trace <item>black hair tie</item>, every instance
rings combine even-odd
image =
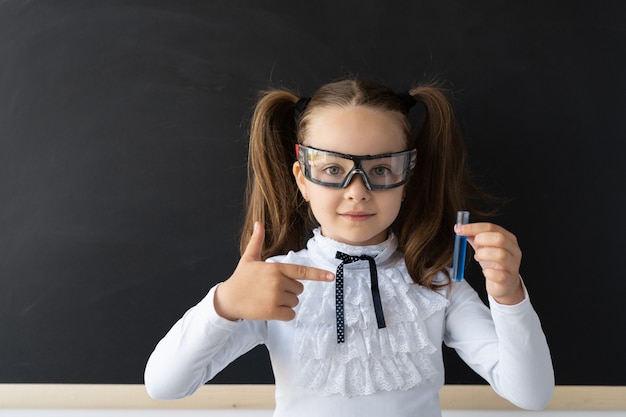
[[[403,93],[396,93],[396,97],[398,97],[403,105],[404,111],[407,115],[409,111],[417,102],[417,101],[410,93],[406,92],[401,92]]]
[[[312,98],[306,97],[302,97],[296,102],[294,110],[294,117],[296,124],[298,124],[307,106],[311,99]]]

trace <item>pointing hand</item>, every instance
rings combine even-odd
[[[298,296],[303,292],[304,286],[299,280],[332,281],[335,276],[330,272],[315,268],[292,264],[265,262],[260,257],[265,235],[264,229],[260,223],[256,222],[249,242],[232,276],[216,289],[214,301],[215,309],[220,316],[230,320],[244,319],[251,320],[279,320],[288,321],[295,318],[294,307],[299,303]]]

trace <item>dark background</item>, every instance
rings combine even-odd
[[[245,180],[247,122],[258,90],[283,85],[308,95],[325,82],[350,74],[381,81],[400,91],[418,81],[436,76],[449,82],[466,136],[472,165],[489,191],[512,199],[496,221],[516,233],[524,253],[522,273],[551,345],[558,384],[626,385],[624,292],[625,225],[626,85],[626,3],[619,1],[337,1],[40,1],[0,0],[0,383],[142,383],[144,364],[156,343],[187,308],[199,301],[213,284],[228,277],[236,265]],[[214,379],[219,383],[272,383],[271,369],[264,348],[256,348]],[[447,382],[476,384],[479,380],[448,351]],[[469,279],[478,289],[483,285],[476,267],[470,267]]]

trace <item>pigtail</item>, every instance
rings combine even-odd
[[[248,178],[246,192],[246,204],[247,208],[240,243],[240,250],[242,255],[251,237],[254,222],[259,221],[265,226],[265,239],[261,257],[265,258],[301,248],[307,235],[307,209],[297,187],[292,171],[292,166],[295,160],[296,128],[294,114],[294,108],[298,98],[295,94],[284,90],[274,90],[263,93],[257,104],[251,121],[248,160]]]
[[[416,100],[424,105],[427,115],[421,130],[415,140],[415,146],[418,150],[418,160],[415,170],[407,187],[407,195],[397,221],[399,240],[404,252],[406,265],[414,280],[422,285],[432,288],[437,288],[432,282],[440,271],[447,275],[452,260],[453,244],[453,226],[456,210],[469,210],[473,216],[483,217],[487,214],[476,207],[476,202],[487,195],[472,182],[466,160],[466,149],[452,105],[442,90],[437,85],[419,85],[409,92]]]

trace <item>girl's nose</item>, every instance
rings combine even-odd
[[[359,201],[366,200],[370,197],[370,192],[366,186],[363,178],[361,174],[356,174],[351,178],[350,182],[345,189],[345,194],[347,199]]]

